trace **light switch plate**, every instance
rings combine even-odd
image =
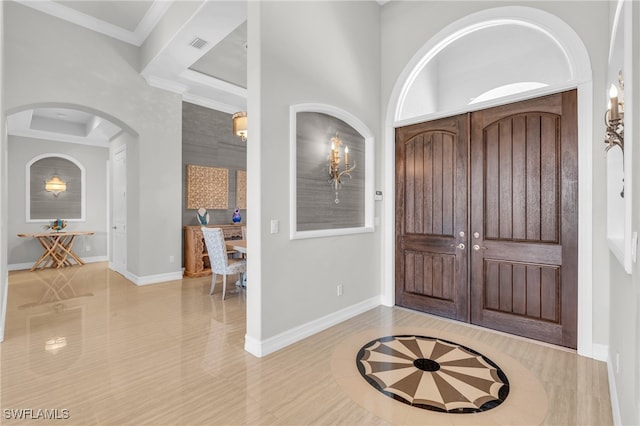
[[[279,220],[271,220],[271,234],[275,234],[279,233]]]

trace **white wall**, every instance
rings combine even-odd
[[[248,174],[249,252],[261,254],[261,266],[249,256],[249,280],[256,292],[248,291],[247,324],[247,340],[260,345],[280,334],[302,325],[323,320],[327,316],[374,298],[379,303],[380,287],[380,234],[378,229],[373,233],[289,241],[289,106],[301,103],[321,103],[335,106],[351,113],[360,119],[374,133],[376,160],[380,155],[379,5],[374,2],[310,2],[249,2],[249,74],[248,78],[249,106]],[[279,234],[270,234],[270,220],[280,220]],[[336,296],[337,284],[344,284],[344,296]],[[328,183],[326,191],[332,192]]]
[[[53,153],[69,155],[78,161],[85,169],[86,220],[81,222],[68,222],[67,230],[93,231],[95,235],[78,237],[74,242],[74,250],[82,258],[107,258],[107,200],[106,185],[108,149],[99,147],[14,136],[8,136],[8,171],[10,183],[8,190],[8,262],[10,269],[24,269],[31,266],[42,254],[42,248],[36,239],[18,237],[17,233],[32,233],[43,232],[43,222],[27,223],[25,193],[27,184],[25,167],[28,162],[40,154]]]
[[[7,202],[7,156],[6,118],[4,114],[0,114],[0,343],[4,340],[5,319],[6,311],[8,282],[7,259],[7,219],[8,215]],[[0,31],[0,111],[4,111],[4,31]],[[4,2],[0,2],[0,22],[4,22]]]
[[[611,305],[609,354],[610,360],[610,378],[613,378],[615,397],[618,403],[621,425],[640,425],[640,264],[633,263],[632,273],[628,275],[613,253],[610,257],[610,278],[611,286],[610,301]],[[625,74],[625,108],[634,110],[632,114],[625,114],[625,125],[633,130],[633,135],[625,135],[626,144],[632,143],[636,145],[635,141],[640,133],[640,79],[639,75],[640,65],[640,3],[633,1],[629,3],[631,16],[627,23],[632,22],[632,31],[625,38],[625,61],[631,61],[632,75]],[[640,225],[640,174],[635,166],[632,178],[633,213],[631,228],[637,232]],[[632,165],[640,165],[640,151],[634,148]],[[616,2],[611,2],[610,21],[615,11]],[[618,68],[623,64],[618,63]]]
[[[171,256],[179,260],[181,243],[181,99],[179,95],[148,86],[138,72],[140,49],[46,15],[13,2],[5,2],[6,70],[6,112],[10,113],[25,107],[41,104],[62,102],[98,111],[107,118],[128,129],[129,133],[136,136],[134,144],[138,155],[128,156],[129,213],[134,212],[128,223],[129,273],[148,282],[155,277],[181,276],[180,261],[168,262]]]

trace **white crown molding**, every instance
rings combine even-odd
[[[33,114],[33,110],[27,110],[9,115],[6,120],[7,126],[7,135],[16,136],[69,143],[73,143],[93,146],[107,148],[109,147],[109,138],[100,135],[100,132],[96,131],[97,127],[86,136],[80,136],[63,133],[58,133],[54,131],[39,130],[31,128],[31,121]]]
[[[171,6],[174,0],[155,0],[143,18],[139,23],[135,30],[135,34],[142,40],[139,46],[143,43]]]
[[[183,101],[187,102],[211,109],[231,114],[233,114],[239,110],[237,107],[210,99],[211,98],[204,97],[191,93],[185,93],[183,96]]]
[[[219,79],[210,76],[190,69],[187,69],[180,74],[181,78],[201,85],[206,86],[232,94],[240,97],[247,98],[247,89]]]
[[[28,0],[15,0],[19,3],[23,5],[83,27],[88,29],[136,46],[140,47],[158,22],[170,7],[172,0],[164,1],[154,1],[145,15],[138,25],[135,31],[130,31],[94,17],[75,10],[51,0],[40,0],[36,1]]]
[[[231,113],[246,110],[247,90],[241,87],[188,68],[204,55],[212,47],[221,41],[230,33],[247,19],[247,2],[225,2],[207,1],[192,15],[161,50],[140,72],[150,86],[181,94],[184,100],[209,108]],[[189,46],[194,34],[209,42],[207,49],[196,49]]]
[[[188,86],[167,78],[160,77],[156,75],[146,75],[142,74],[150,86],[158,88],[172,92],[180,94],[184,94],[189,90]]]
[[[12,136],[16,136],[53,141],[68,143],[72,143],[92,146],[104,148],[109,148],[109,141],[105,138],[92,138],[82,137],[64,134],[59,134],[52,132],[41,131],[23,128],[19,129],[12,129],[8,131],[8,134]]]

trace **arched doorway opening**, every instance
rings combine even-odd
[[[579,198],[578,303],[578,353],[592,357],[592,279],[590,274],[592,237],[592,196],[590,192],[592,176],[591,145],[591,132],[585,127],[591,124],[592,110],[591,66],[584,43],[567,24],[555,16],[541,10],[524,7],[503,7],[475,13],[450,24],[425,43],[403,69],[391,94],[387,109],[385,135],[385,188],[387,195],[384,207],[385,228],[384,235],[385,247],[383,303],[389,306],[394,305],[395,208],[394,204],[395,182],[394,128],[401,126],[504,104],[570,89],[578,89]],[[515,46],[531,46],[524,56]],[[554,65],[546,68],[532,65],[546,63],[549,58]],[[491,49],[496,45],[501,47],[492,53]]]
[[[115,255],[110,229],[112,197],[111,190],[113,150],[128,144],[135,147],[138,136],[137,132],[121,120],[105,112],[83,105],[61,102],[46,102],[19,106],[6,111],[8,158],[9,168],[8,197],[12,202],[8,214],[8,230],[7,234],[8,255],[4,266],[8,269],[24,269],[23,266],[33,262],[31,249],[40,252],[40,247],[28,247],[35,240],[19,241],[15,237],[18,232],[40,232],[45,215],[32,220],[27,213],[21,210],[30,205],[25,199],[25,185],[29,184],[29,174],[24,172],[25,165],[45,154],[49,157],[73,158],[83,166],[81,201],[82,209],[77,218],[70,218],[77,229],[88,227],[97,231],[92,239],[79,247],[82,251],[81,257],[96,261],[111,261]],[[86,169],[91,176],[85,180]],[[85,214],[85,205],[87,210],[91,210],[91,214]],[[7,281],[2,291],[6,294]],[[91,200],[101,200],[97,204]],[[4,314],[0,321],[4,324]]]

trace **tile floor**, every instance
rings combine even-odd
[[[338,424],[351,425],[408,424],[479,425],[483,424],[610,425],[612,421],[605,364],[578,356],[576,352],[398,308],[379,307],[260,359],[244,352],[245,304],[243,291],[230,294],[221,302],[221,285],[212,297],[208,295],[210,279],[206,277],[138,287],[100,263],[57,270],[10,272],[6,339],[0,346],[0,406],[3,424],[126,425],[263,425]],[[509,382],[509,394],[499,406],[480,413],[450,414],[416,408],[386,396],[369,384],[358,371],[356,356],[363,346],[379,337],[411,334],[456,342],[486,356],[503,370]],[[46,421],[37,416],[58,416],[57,420]]]

